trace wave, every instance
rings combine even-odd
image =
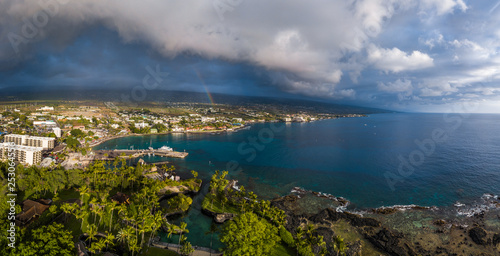
[[[438,207],[434,206],[423,206],[412,204],[410,205],[403,205],[383,206],[378,208],[374,208],[370,210],[374,213],[383,214],[389,214],[394,213],[399,211],[416,210],[438,210]]]
[[[343,197],[337,197],[333,195],[326,193],[313,191],[311,190],[307,190],[303,188],[299,187],[294,187],[291,191],[291,193],[295,193],[299,195],[300,196],[301,195],[310,194],[319,197],[324,198],[340,203],[340,206],[338,207],[338,211],[345,211],[346,208],[350,205],[350,201],[347,199]]]
[[[456,207],[457,214],[462,216],[471,217],[483,215],[493,209],[500,209],[500,201],[499,196],[490,193],[486,193],[481,196],[480,200],[481,200],[478,204],[468,205],[462,204],[464,203],[457,202],[453,205]]]

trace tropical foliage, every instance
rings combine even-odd
[[[178,227],[169,223],[166,218],[166,210],[159,206],[159,198],[158,191],[166,186],[168,182],[145,178],[142,174],[145,167],[132,167],[127,165],[125,158],[118,159],[113,162],[107,163],[100,161],[95,162],[83,170],[66,170],[58,166],[47,168],[16,166],[17,179],[16,191],[19,191],[15,209],[17,214],[21,212],[19,205],[24,199],[52,198],[54,203],[30,225],[18,229],[17,236],[17,249],[8,251],[6,236],[0,237],[0,255],[72,255],[76,253],[74,244],[79,240],[80,235],[85,234],[81,239],[91,253],[98,254],[107,251],[119,254],[137,255],[143,252],[146,246],[162,227],[167,229],[180,230],[183,234],[188,232],[186,225]],[[7,203],[5,187],[3,185],[0,197],[0,225],[5,231],[10,222],[5,221],[10,207]],[[5,185],[7,181],[7,163],[0,161],[0,181]],[[112,199],[117,192],[121,192],[125,195],[129,195],[128,199],[122,202]],[[180,198],[181,203],[175,207],[185,210],[183,202],[193,200],[186,196],[182,195],[174,198]],[[74,196],[70,203],[66,203],[68,196],[68,191],[77,191],[69,193]],[[183,243],[185,250],[189,251],[189,246]]]
[[[251,212],[247,212],[237,216],[234,220],[229,222],[223,229],[223,235],[221,236],[221,240],[226,246],[224,250],[225,255],[270,255],[270,253],[275,246],[280,240],[277,228],[262,218]]]

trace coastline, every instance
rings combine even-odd
[[[110,136],[103,138],[98,141],[94,143],[89,144],[89,147],[93,148],[107,141],[115,139],[136,136],[148,136],[157,135],[180,134],[186,134],[190,133],[195,134],[213,134],[213,135],[231,132],[235,132],[240,130],[247,129],[255,124],[276,123],[294,123],[296,122],[274,121],[268,121],[264,122],[258,122],[248,123],[242,126],[235,128],[232,130],[203,130],[183,131],[177,132],[171,131],[159,133],[137,134],[129,134]],[[304,122],[309,123],[322,121],[331,119],[346,118],[350,118],[350,116],[340,116],[342,117],[329,118],[325,118]],[[366,117],[369,115],[362,115],[360,116],[353,116],[356,117]],[[303,121],[298,123],[304,123]]]
[[[158,135],[179,134],[186,134],[190,133],[197,134],[195,133],[204,134],[220,134],[228,132],[235,132],[250,126],[251,125],[246,125],[241,128],[238,128],[231,131],[224,130],[206,131],[189,131],[175,132],[171,131],[159,133],[137,134],[126,134],[122,135],[112,136],[105,137],[94,143],[88,145],[92,148],[97,146],[103,143],[114,139],[130,137],[139,136],[151,136]]]
[[[480,255],[478,248],[482,248],[491,254],[495,247],[488,239],[495,242],[494,238],[500,230],[492,226],[491,223],[498,223],[497,215],[500,211],[500,201],[496,201],[498,196],[487,194],[483,196],[485,200],[489,200],[487,204],[480,198],[471,205],[466,202],[450,201],[451,203],[456,202],[456,206],[446,207],[439,205],[433,208],[431,204],[419,203],[411,204],[383,204],[376,207],[359,208],[358,204],[353,204],[346,209],[345,204],[349,204],[349,199],[355,199],[346,194],[338,193],[346,198],[318,191],[326,190],[311,190],[298,187],[294,189],[297,194],[286,198],[292,200],[283,200],[282,206],[288,209],[292,232],[297,225],[303,225],[309,223],[316,225],[325,237],[334,237],[338,235],[349,238],[345,240],[351,248],[357,248],[359,238],[363,247],[381,252],[398,252],[402,255],[413,255],[409,253],[419,253],[423,255],[431,255],[438,250],[445,253],[461,255],[463,250],[473,255]],[[489,211],[483,211],[483,205],[498,205]],[[191,133],[205,133],[218,134],[224,132],[199,131]],[[130,134],[119,137],[149,135],[158,135],[156,134]],[[447,243],[436,242],[442,237],[451,242]],[[303,209],[305,205],[310,206],[307,211]],[[318,206],[323,206],[323,210],[314,208]],[[331,204],[338,204],[337,207],[330,207]],[[391,242],[389,243],[384,242],[385,237]],[[198,245],[204,245],[204,243],[192,243]],[[477,241],[488,245],[477,244]],[[481,236],[484,230],[486,236]],[[194,237],[199,241],[202,238]],[[332,224],[331,228],[325,226]],[[294,212],[294,208],[300,210]],[[197,216],[197,212],[191,216]],[[312,210],[316,212],[306,212]],[[168,134],[173,132],[161,133]]]
[[[298,226],[311,224],[317,226],[328,245],[333,242],[332,238],[338,235],[351,238],[347,241],[350,252],[346,255],[358,255],[362,252],[368,255],[379,255],[383,253],[390,255],[496,255],[500,249],[500,230],[498,224],[500,220],[500,201],[499,196],[491,194],[485,194],[478,201],[479,206],[475,204],[465,205],[456,205],[452,207],[429,207],[414,205],[396,205],[392,206],[366,209],[362,211],[353,211],[340,207],[332,207],[328,201],[338,204],[338,198],[328,194],[297,188],[288,195],[271,200],[272,205],[284,211],[287,215],[287,228],[291,233]],[[318,198],[323,202],[319,208],[313,203],[310,196]],[[466,207],[469,211],[464,211]]]

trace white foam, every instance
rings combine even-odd
[[[461,208],[457,209],[457,214],[460,215],[468,217],[472,217],[476,215],[483,214],[491,210],[492,209],[496,209],[500,203],[498,195],[490,194],[491,193],[486,193],[481,196],[481,203],[479,204],[468,206],[464,204],[458,202],[454,205]]]
[[[375,208],[375,210],[394,209],[400,211],[424,209],[425,210],[438,210],[438,207],[434,206],[429,207],[427,206],[421,206],[413,204],[409,205],[402,205],[384,206],[377,208]]]

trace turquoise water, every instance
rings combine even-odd
[[[190,152],[186,159],[168,159],[157,157],[145,158],[148,162],[170,160],[187,176],[190,169],[200,172],[200,177],[206,181],[214,171],[230,169],[230,176],[263,197],[270,198],[286,194],[295,186],[345,197],[352,202],[352,208],[363,208],[393,205],[415,204],[429,206],[449,206],[458,201],[463,202],[474,201],[485,193],[500,194],[500,134],[499,129],[500,115],[475,114],[470,116],[433,114],[406,114],[395,113],[372,115],[368,117],[325,120],[309,123],[296,123],[254,124],[248,130],[219,134],[176,134],[127,137],[109,141],[100,145],[95,149],[112,149],[160,147],[164,145],[172,146],[176,151]],[[186,218],[189,222],[191,233],[202,233],[209,228],[209,219],[201,215],[195,205]],[[190,240],[195,244],[207,246],[207,240],[191,235]],[[228,168],[235,165],[240,168]]]

